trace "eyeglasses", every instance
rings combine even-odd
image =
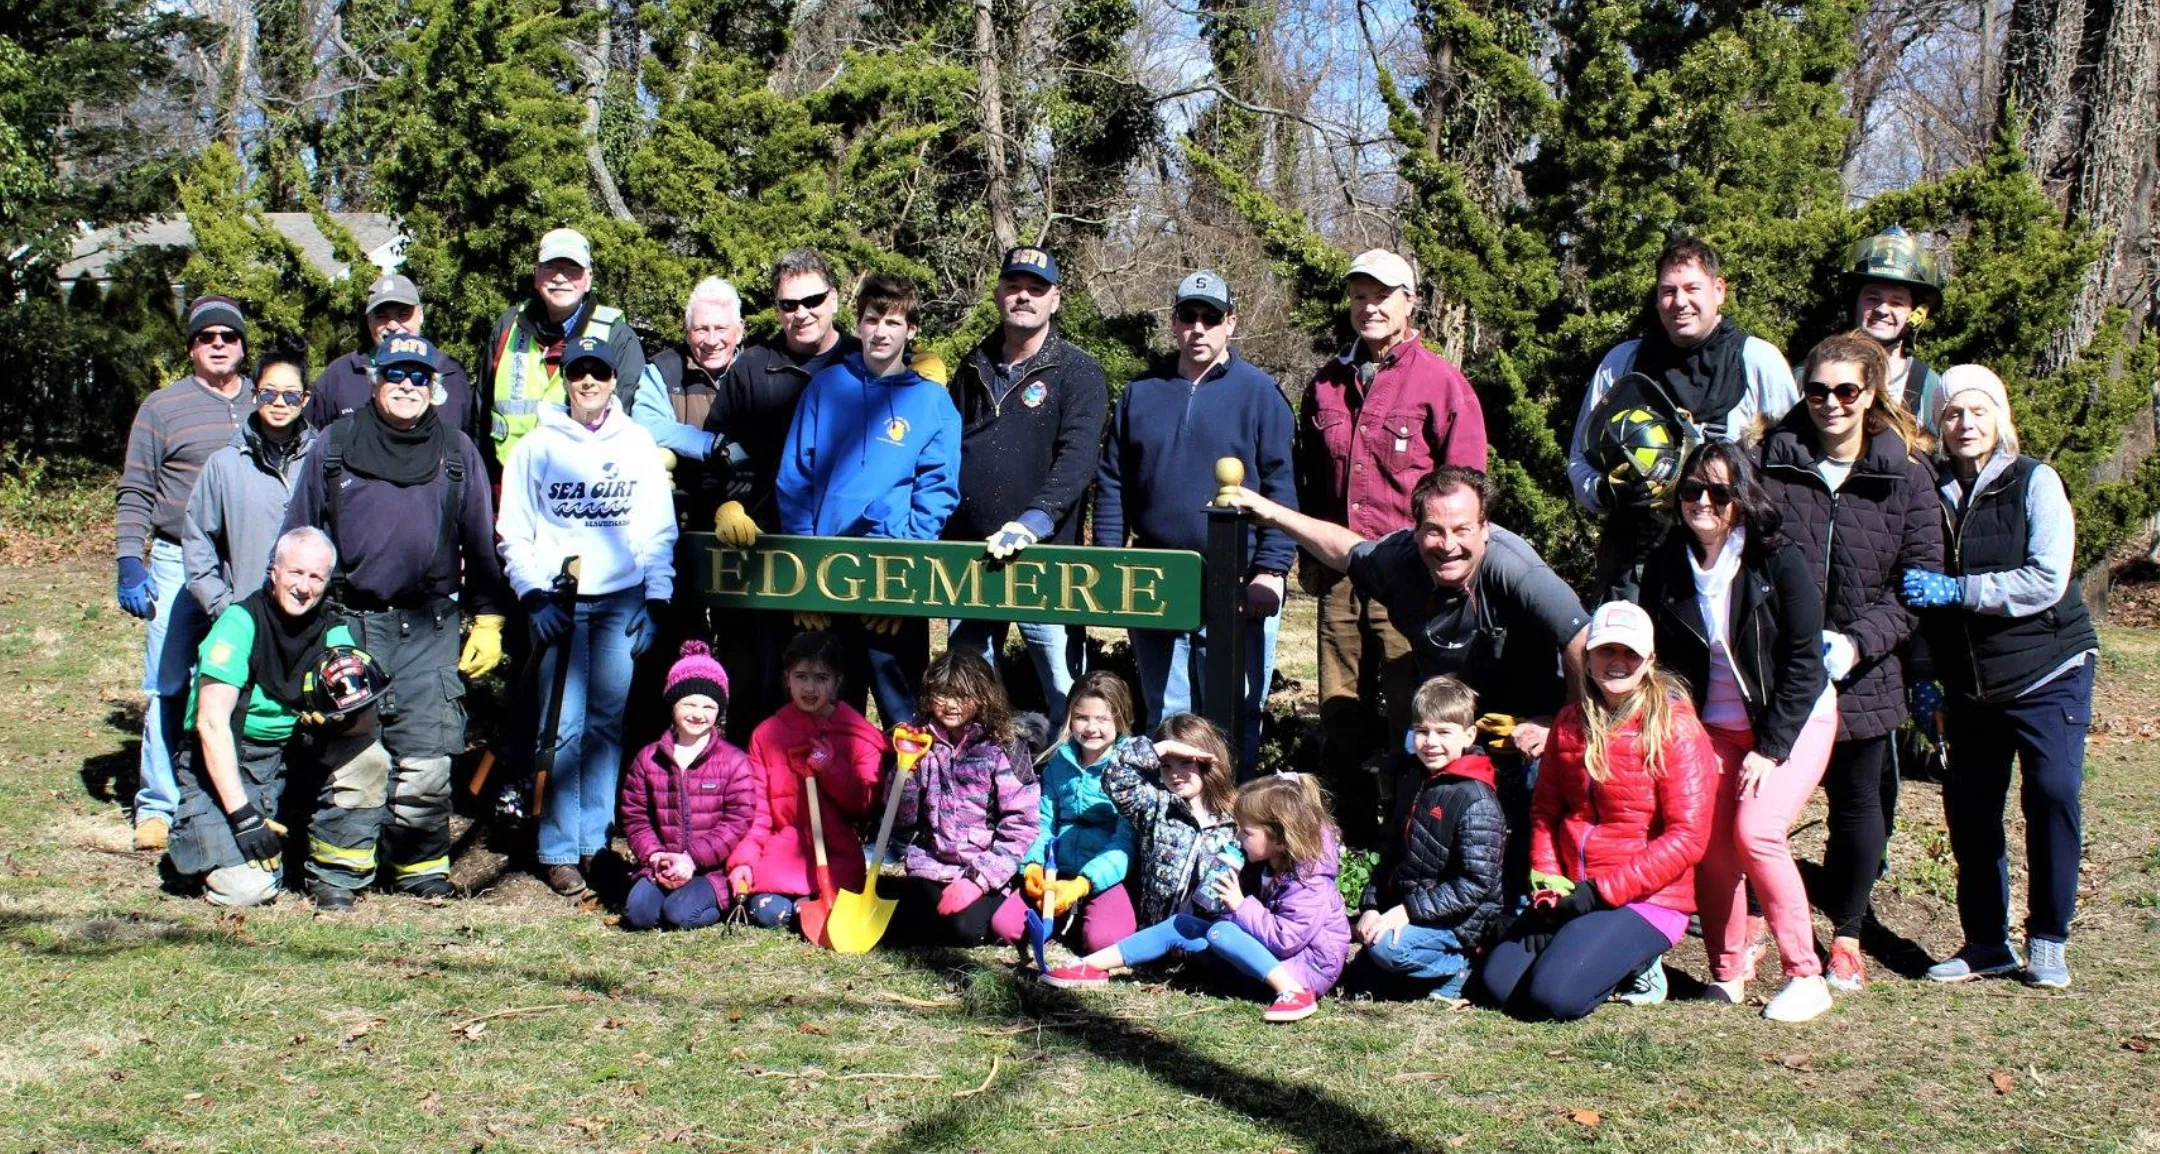
[[[263,389],[257,391],[254,396],[255,403],[259,406],[275,403],[288,407],[296,407],[302,404],[306,393],[301,390],[279,390]]]
[[[789,314],[799,310],[814,310],[822,306],[831,294],[831,289],[793,299],[777,298],[774,305],[781,314]]]
[[[1226,315],[1218,310],[1190,307],[1180,307],[1175,312],[1175,318],[1179,323],[1210,328],[1222,325],[1226,319]]]
[[[1681,482],[1678,488],[1678,495],[1683,503],[1694,503],[1700,501],[1707,495],[1710,501],[1717,506],[1725,506],[1731,504],[1733,499],[1733,490],[1730,485],[1723,483],[1707,482],[1699,479],[1691,478]]]
[[[241,345],[244,339],[239,333],[229,330],[203,330],[193,335],[192,342],[197,345],[209,345],[220,346],[228,344]]]
[[[435,372],[431,369],[395,366],[379,369],[382,381],[394,385],[405,385],[418,388],[431,388],[435,378]]]
[[[1823,382],[1809,381],[1804,387],[1805,396],[1810,403],[1820,404],[1834,396],[1841,405],[1853,405],[1866,389],[1866,386],[1849,383],[1844,383],[1833,386]]]

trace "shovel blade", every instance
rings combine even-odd
[[[829,926],[833,903],[821,898],[800,902],[796,910],[799,924],[805,939],[815,945],[825,948],[833,948],[829,933]]]
[[[1026,912],[1026,930],[1039,971],[1047,972],[1046,947],[1052,933],[1051,923],[1038,912],[1031,909]]]
[[[875,947],[886,931],[897,903],[896,899],[881,899],[876,894],[876,882],[873,876],[863,892],[841,891],[834,900],[825,923],[827,942],[836,953],[861,954]]]

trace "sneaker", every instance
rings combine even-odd
[[[1310,1016],[1318,1010],[1318,996],[1309,990],[1299,990],[1294,992],[1280,994],[1264,1012],[1263,1019],[1271,1023],[1285,1023],[1298,1021]]]
[[[1734,1005],[1744,1004],[1746,1000],[1746,978],[1723,981],[1711,981],[1707,983],[1701,996],[1706,1001]]]
[[[2066,958],[2066,943],[2029,937],[2026,941],[2027,960],[2023,975],[2024,984],[2040,988],[2067,989],[2071,980]]]
[[[1618,1000],[1637,1006],[1651,1006],[1664,1003],[1668,998],[1669,984],[1661,958],[1654,960],[1616,990],[1614,996]]]
[[[166,818],[159,816],[152,816],[134,826],[133,839],[133,848],[138,851],[161,851],[167,849],[170,832],[170,823]]]
[[[1843,939],[1834,940],[1830,950],[1827,983],[1833,989],[1841,992],[1856,993],[1864,990],[1866,982],[1865,965],[1856,947],[1845,945]]]
[[[568,898],[580,897],[589,891],[584,875],[576,865],[565,863],[545,867],[543,878],[550,889],[558,895]]]
[[[457,894],[455,887],[446,875],[430,874],[416,879],[400,888],[399,892],[407,896],[423,899],[433,899],[446,900],[455,898]]]
[[[1833,1003],[1828,982],[1820,975],[1792,978],[1765,1006],[1761,1016],[1768,1020],[1793,1023],[1810,1021],[1828,1011]]]
[[[1057,988],[1068,989],[1095,987],[1107,985],[1110,976],[1107,970],[1081,963],[1055,968],[1041,974],[1039,979],[1046,984]]]
[[[310,881],[308,885],[308,896],[318,912],[342,912],[352,910],[356,901],[356,892],[352,889],[331,885],[318,881]]]
[[[1930,967],[1925,975],[1928,980],[1940,983],[1959,983],[1986,977],[2010,975],[2021,971],[2022,965],[2015,951],[2007,941],[1998,945],[1984,946],[1965,944],[1952,957]]]

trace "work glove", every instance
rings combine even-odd
[[[625,635],[630,638],[632,657],[641,657],[650,649],[657,636],[657,618],[668,612],[668,602],[648,599],[636,609],[624,628]]]
[[[1276,615],[1282,608],[1285,591],[1285,581],[1282,575],[1268,572],[1254,574],[1246,584],[1243,612],[1246,617],[1264,619]]]
[[[897,636],[903,626],[903,619],[897,616],[879,615],[867,615],[862,618],[862,623],[866,629],[882,636],[890,637]]]
[[[1958,605],[1962,601],[1958,579],[1946,574],[1918,569],[1904,570],[1901,586],[1902,597],[1908,607],[1916,610],[1938,608]]]
[[[1067,878],[1062,878],[1046,887],[1051,895],[1053,914],[1062,914],[1073,907],[1077,902],[1087,896],[1092,888],[1091,884],[1083,875]]]
[[[116,585],[118,602],[125,612],[138,619],[150,620],[155,618],[158,592],[145,563],[138,557],[123,557],[118,560],[118,573]]]
[[[1529,876],[1531,893],[1549,892],[1560,898],[1564,898],[1576,888],[1576,883],[1571,879],[1563,875],[1549,874],[1533,869]]]
[[[502,634],[505,618],[497,614],[484,614],[475,616],[470,633],[461,652],[458,667],[459,672],[469,678],[479,678],[498,666],[503,659]]]
[[[832,617],[828,614],[808,611],[797,611],[792,614],[793,623],[800,631],[825,631],[830,629]]]
[[[946,885],[936,907],[937,914],[950,917],[968,908],[983,897],[985,891],[973,881],[963,877]]]
[[[1511,714],[1488,712],[1477,719],[1475,727],[1484,743],[1492,750],[1499,751],[1507,749],[1515,728],[1516,718]]]
[[[1022,888],[1031,905],[1039,903],[1043,895],[1046,883],[1043,867],[1038,863],[1028,863],[1024,868],[1022,876]]]
[[[268,872],[276,872],[281,868],[282,838],[286,831],[281,824],[265,819],[252,803],[244,802],[239,809],[227,812],[226,816],[241,855],[249,866]]]
[[[746,549],[754,547],[759,535],[758,525],[749,516],[739,500],[730,500],[720,505],[715,514],[715,533],[721,544],[729,548]]]
[[[1827,673],[1832,683],[1842,683],[1850,676],[1858,660],[1857,650],[1850,638],[1842,633],[1827,630],[1823,632],[1823,657]]]
[[[1052,533],[1055,526],[1047,514],[1035,509],[1028,509],[1004,525],[987,542],[989,557],[1001,560],[1008,558]]]
[[[536,646],[545,647],[556,643],[568,635],[573,624],[573,614],[547,593],[536,591],[525,595],[520,601],[527,611],[532,636]]]
[[[727,501],[738,506],[752,495],[755,485],[748,453],[737,443],[716,435],[707,456],[707,462],[719,466],[716,470],[720,477],[720,491]]]
[[[1593,880],[1586,880],[1572,888],[1558,903],[1554,908],[1563,918],[1568,919],[1602,909],[1611,908],[1603,900]]]
[[[677,455],[670,449],[662,447],[657,449],[658,459],[664,470],[671,474],[675,471],[679,462]]]

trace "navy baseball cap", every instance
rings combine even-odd
[[[378,369],[394,365],[420,365],[433,370],[439,366],[436,347],[426,338],[416,334],[388,333],[377,345],[370,358],[370,365]]]
[[[560,363],[565,373],[578,362],[589,360],[596,361],[606,366],[611,377],[619,373],[616,351],[609,342],[590,336],[585,336],[565,346]]]
[[[1005,255],[1000,274],[1002,276],[1020,273],[1034,276],[1053,286],[1058,285],[1058,266],[1052,254],[1045,249],[1029,246],[1022,246],[1009,249]]]

